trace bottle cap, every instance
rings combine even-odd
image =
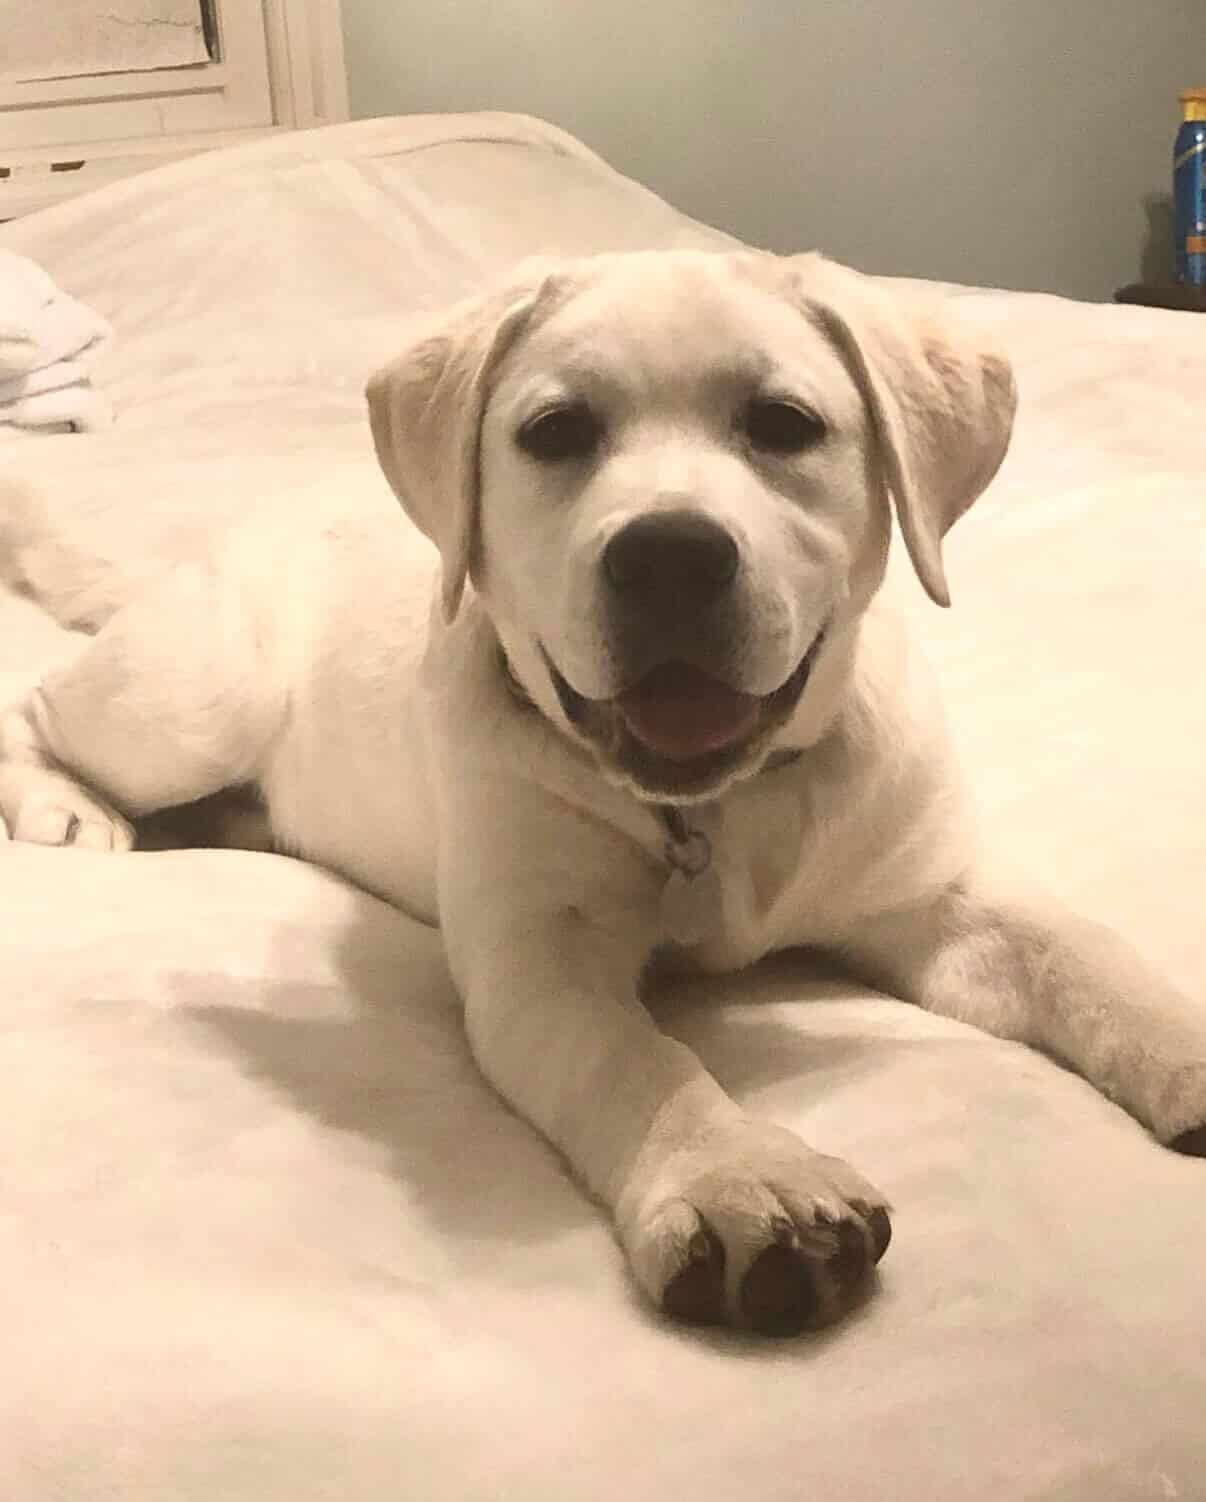
[[[1182,109],[1182,116],[1185,121],[1206,121],[1206,88],[1189,88],[1181,91],[1179,96]]]

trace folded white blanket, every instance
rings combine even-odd
[[[61,359],[48,366],[21,375],[0,379],[0,407],[20,400],[59,390],[88,382],[89,374],[87,363],[79,359]]]
[[[91,356],[112,333],[110,324],[99,314],[62,291],[39,265],[23,257],[0,249],[0,423],[28,428],[90,430],[108,425],[113,416],[107,400],[92,388],[88,369]]]
[[[94,349],[113,332],[105,318],[62,291],[42,269],[29,259],[0,249],[0,380],[44,368],[61,359],[75,358]]]
[[[8,403],[0,404],[0,423],[31,429],[51,429],[65,431],[94,431],[111,425],[113,415],[110,403],[85,380],[55,389],[36,393]]]

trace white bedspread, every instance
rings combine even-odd
[[[271,855],[218,851],[99,855],[0,845],[0,1496],[7,1502],[510,1502],[779,1502],[1200,1502],[1206,1493],[1206,1163],[1176,1159],[1079,1080],[1033,1054],[815,974],[797,959],[665,997],[661,1012],[739,1098],[861,1166],[896,1202],[895,1237],[878,1294],[851,1322],[820,1337],[770,1345],[667,1327],[635,1299],[606,1226],[543,1143],[477,1079],[435,935],[325,873]],[[95,378],[119,409],[108,433],[0,438],[0,483],[67,487],[84,510],[102,494],[129,494],[162,540],[275,493],[307,500],[336,486],[381,504],[360,389],[414,308],[452,297],[523,252],[719,242],[549,128],[511,116],[364,121],[183,163],[3,228],[0,237],[116,326]],[[940,664],[989,827],[1085,909],[1122,927],[1206,1007],[1206,318],[954,288],[968,316],[998,327],[1018,364],[1023,400],[1017,443],[996,485],[950,541],[953,611],[916,607]],[[64,646],[61,634],[26,601],[0,597],[0,693],[13,692]]]

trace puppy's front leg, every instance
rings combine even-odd
[[[975,880],[966,880],[926,905],[873,922],[846,947],[856,968],[894,994],[998,1035],[1027,1043],[1056,1056],[1149,1127],[1160,1141],[1182,1152],[1206,1157],[1206,1001],[1196,1001],[1179,992],[1112,930],[1074,915],[1053,901],[996,894]]]
[[[528,816],[498,828],[500,802],[494,801],[492,859],[477,848],[450,864],[441,881],[441,920],[453,969],[465,1001],[468,1034],[480,1067],[500,1093],[560,1149],[593,1195],[610,1209],[636,1281],[657,1305],[672,1315],[700,1322],[727,1322],[785,1335],[835,1319],[852,1304],[890,1239],[889,1219],[882,1196],[844,1163],[812,1151],[788,1130],[746,1117],[687,1048],[658,1030],[637,996],[640,972],[657,939],[655,924],[662,872],[608,829],[584,840],[584,818]]]

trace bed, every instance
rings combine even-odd
[[[0,844],[0,1330],[0,1495],[10,1502],[385,1502],[839,1499],[843,1502],[1129,1502],[1206,1497],[1206,1164],[1163,1152],[1128,1117],[1051,1061],[863,990],[795,955],[731,979],[667,986],[654,1006],[740,1100],[859,1165],[895,1201],[895,1238],[874,1297],[838,1329],[785,1343],[672,1327],[639,1302],[606,1225],[547,1146],[482,1084],[468,1054],[437,934],[323,871],[268,853],[223,849],[152,850],[117,856]],[[119,414],[104,433],[0,436],[0,497],[37,485],[79,497],[127,496],[164,552],[269,495],[288,495],[300,515],[330,487],[391,505],[372,456],[361,387],[415,309],[449,300],[529,252],[732,243],[684,217],[553,127],[515,115],[371,120],[278,138],[163,168],[0,228],[0,245],[30,256],[116,327],[95,375]],[[1120,927],[1206,1007],[1206,321],[1182,314],[947,286],[963,315],[997,331],[1016,362],[1022,398],[1017,438],[998,480],[948,543],[954,610],[916,603],[990,834],[1083,909]],[[0,597],[0,699],[12,696],[70,645],[66,632],[11,590]]]

